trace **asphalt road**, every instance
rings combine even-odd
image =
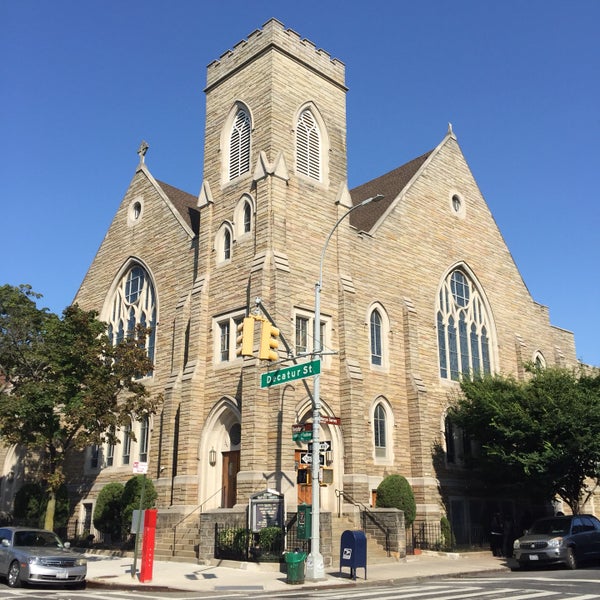
[[[431,578],[423,581],[409,580],[401,583],[389,584],[350,583],[344,587],[311,589],[307,586],[298,587],[290,586],[290,590],[276,593],[276,598],[289,598],[295,600],[600,600],[600,566],[571,571],[560,569],[506,573],[492,576],[486,575],[463,578]],[[170,592],[165,590],[145,588],[141,591],[92,586],[84,590],[55,590],[51,588],[30,588],[13,590],[0,582],[0,598],[7,600],[26,598],[30,600],[128,600],[136,599],[203,600],[247,599],[256,600],[274,600],[275,594],[240,586],[234,586],[211,592]]]

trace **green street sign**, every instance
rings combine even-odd
[[[316,375],[320,373],[320,360],[314,360],[309,362],[285,368],[267,372],[261,375],[261,388],[268,388],[277,385],[283,384],[292,381]]]
[[[292,433],[292,440],[295,441],[304,442],[308,442],[312,441],[312,431],[299,431],[301,432],[296,432]]]

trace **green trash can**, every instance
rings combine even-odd
[[[286,583],[291,584],[303,584],[305,575],[305,561],[307,556],[306,552],[302,552],[298,550],[285,553],[285,560],[287,567],[287,576]]]

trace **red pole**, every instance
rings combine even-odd
[[[157,509],[146,509],[144,512],[144,526],[142,548],[142,557],[140,575],[140,582],[147,582],[152,580],[154,555],[157,514]]]

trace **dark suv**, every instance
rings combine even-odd
[[[556,563],[562,563],[571,569],[575,569],[581,562],[594,559],[600,559],[600,521],[593,515],[582,514],[578,515],[549,517],[536,520],[526,534],[513,542],[514,556],[521,568],[531,567]]]

